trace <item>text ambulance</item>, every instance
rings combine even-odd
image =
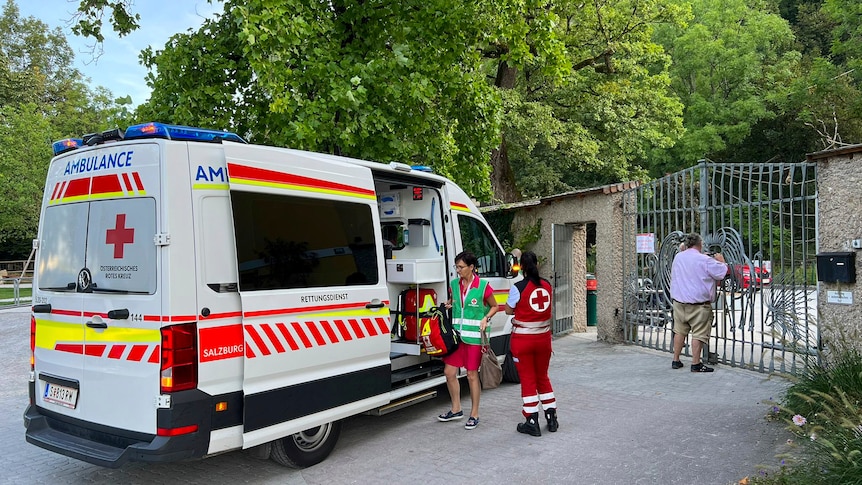
[[[117,467],[128,461],[172,461],[255,447],[281,464],[303,468],[320,462],[332,451],[340,432],[340,420],[359,413],[381,414],[434,396],[444,380],[441,360],[426,356],[417,342],[418,311],[445,302],[455,254],[466,249],[478,255],[480,276],[489,281],[501,306],[512,283],[511,261],[466,193],[448,179],[398,163],[384,164],[287,149],[251,145],[226,132],[150,123],[56,143],[47,179],[38,234],[31,325],[30,404],[24,415],[27,442],[98,466]],[[493,322],[492,344],[499,355],[506,353],[509,329],[502,311]]]

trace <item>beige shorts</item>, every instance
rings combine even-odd
[[[691,333],[692,337],[704,343],[708,343],[710,335],[713,318],[712,304],[688,304],[675,301],[673,303],[673,321],[674,319],[673,331],[678,334],[685,335]]]

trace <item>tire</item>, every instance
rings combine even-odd
[[[340,435],[341,427],[341,422],[337,421],[316,427],[276,440],[272,442],[271,455],[272,460],[284,466],[292,468],[303,468],[315,465],[326,459],[333,450]]]

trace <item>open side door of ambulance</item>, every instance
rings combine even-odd
[[[244,335],[244,449],[273,441],[273,458],[287,465],[308,466],[324,459],[334,447],[340,428],[338,420],[388,403],[390,386],[390,318],[376,197],[371,171],[366,167],[293,150],[225,143],[224,148],[230,183],[230,196],[237,251],[238,276]]]

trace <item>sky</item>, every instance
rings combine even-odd
[[[221,12],[223,3],[215,0],[213,6],[205,0],[155,0],[135,1],[133,8],[136,13],[140,14],[139,29],[121,38],[110,29],[106,15],[102,32],[105,38],[102,55],[95,59],[92,53],[93,40],[75,36],[71,31],[70,22],[81,0],[16,0],[21,16],[38,18],[52,29],[59,27],[65,35],[68,43],[75,53],[75,66],[89,79],[91,87],[102,86],[110,90],[115,98],[131,95],[133,106],[137,106],[150,98],[150,90],[144,81],[147,71],[139,62],[139,52],[148,46],[161,50],[172,35],[198,28],[205,19]]]

